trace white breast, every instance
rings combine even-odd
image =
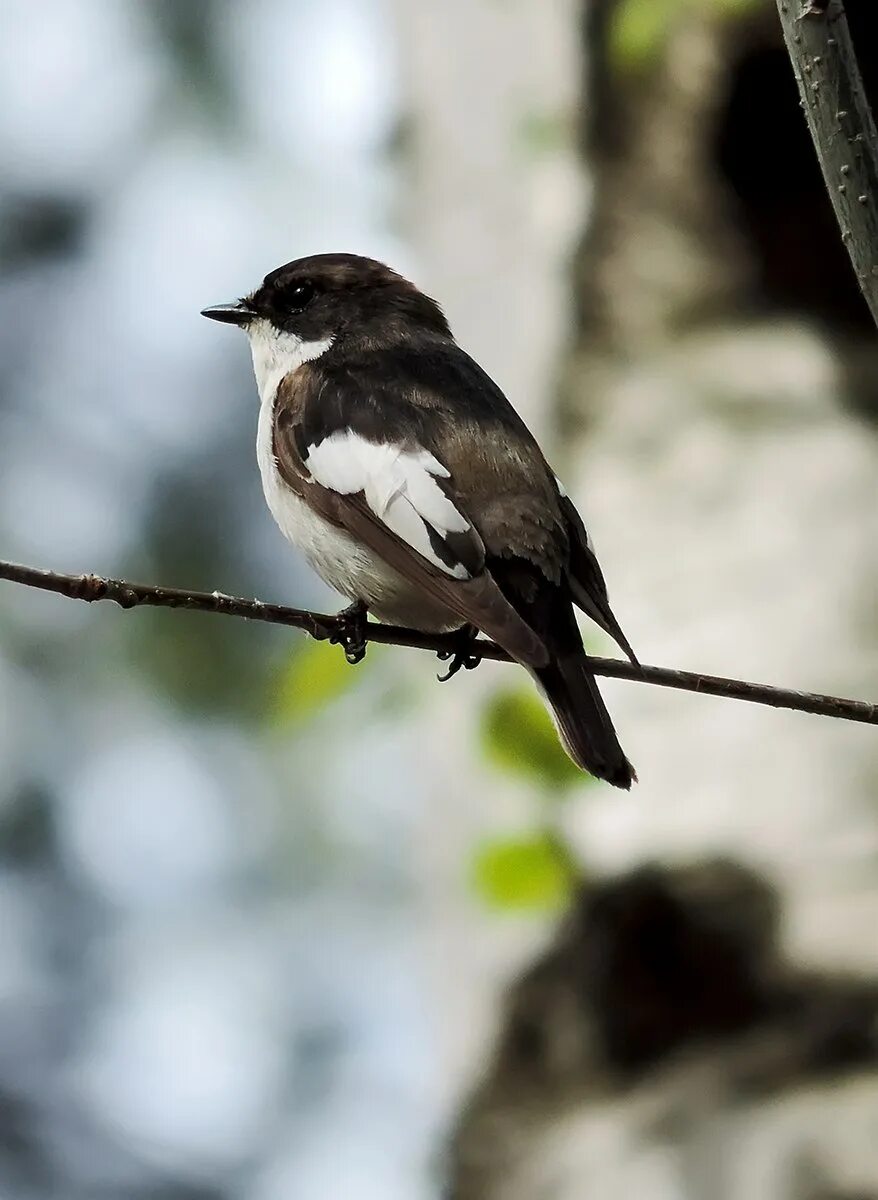
[[[306,363],[320,357],[332,345],[332,337],[307,343],[294,334],[277,331],[268,321],[260,320],[253,323],[248,331],[260,402],[257,438],[257,455],[266,501],[282,533],[303,552],[323,579],[343,594],[353,599],[358,595],[352,585],[365,567],[365,552],[345,533],[331,525],[316,513],[288,487],[281,477],[273,454],[273,410],[277,390],[283,378]]]

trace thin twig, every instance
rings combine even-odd
[[[107,599],[126,609],[142,606],[188,609],[295,627],[321,641],[338,632],[337,617],[226,595],[139,584],[89,574],[67,575],[0,561],[0,579],[90,602]],[[878,704],[792,690],[738,680],[652,666],[637,666],[622,660],[591,658],[595,674],[810,713],[862,723],[878,724]],[[439,653],[454,648],[448,635],[422,633],[408,629],[369,623],[368,641],[411,647]],[[479,639],[478,652],[482,658],[507,662],[511,657],[495,643]]]
[[[841,234],[872,315],[878,325],[878,138],[871,110],[866,98],[842,0],[777,0],[783,33],[824,180],[841,229]],[[801,246],[802,254],[808,254],[808,246]]]

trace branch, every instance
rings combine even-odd
[[[842,0],[777,0],[784,36],[820,166],[859,284],[872,314],[878,325],[878,135],[864,90]]]
[[[109,599],[126,610],[140,606],[188,609],[295,627],[322,641],[338,632],[338,617],[226,595],[219,592],[208,593],[133,583],[91,575],[67,575],[0,561],[0,579],[90,602]],[[594,674],[745,701],[863,723],[878,725],[878,705],[874,704],[654,666],[636,666],[626,661],[591,657]],[[369,623],[368,641],[423,649],[436,653],[455,648],[453,639],[444,634],[428,634],[393,626]],[[477,649],[482,658],[507,662],[511,657],[497,644],[480,638]]]

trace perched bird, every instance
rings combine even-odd
[[[256,290],[238,302],[203,309],[204,316],[241,327],[248,334],[260,400],[257,453],[267,503],[283,534],[302,550],[320,576],[353,603],[345,614],[343,641],[352,662],[363,656],[366,612],[385,622],[428,632],[458,631],[452,671],[478,663],[478,631],[493,639],[532,674],[547,699],[568,752],[580,767],[618,787],[629,788],[636,776],[620,746],[582,645],[572,606],[578,605],[637,662],[610,608],[604,579],[583,523],[527,427],[489,376],[456,344],[440,306],[383,263],[351,254],[322,254],[296,260],[270,273]]]

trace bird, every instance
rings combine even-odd
[[[634,664],[638,662],[610,607],[605,580],[583,521],[522,418],[488,374],[457,344],[440,305],[391,268],[371,258],[345,253],[322,253],[300,258],[271,271],[256,289],[235,302],[205,307],[202,316],[241,328],[248,335],[259,398],[257,456],[266,502],[283,535],[302,551],[316,572],[351,604],[340,615],[340,638],[352,663],[365,653],[367,614],[388,624],[449,635],[454,649],[449,675],[479,663],[477,634],[491,638],[532,675],[546,701],[568,754],[583,771],[626,790],[637,777],[622,749],[583,645],[574,611],[577,606],[610,635]]]

